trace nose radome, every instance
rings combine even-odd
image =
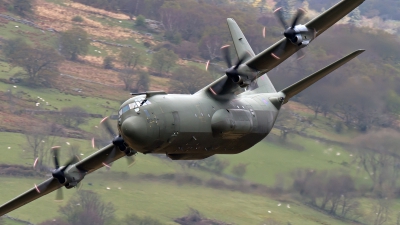
[[[126,142],[138,147],[143,147],[147,144],[149,140],[147,132],[147,125],[144,119],[140,117],[136,116],[134,116],[128,118],[124,120],[121,126],[122,133]]]

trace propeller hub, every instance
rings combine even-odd
[[[67,180],[65,176],[64,171],[63,169],[67,167],[62,167],[64,168],[60,169],[53,170],[52,175],[54,178],[58,180],[60,184],[64,184],[68,181]]]
[[[237,70],[238,69],[236,69],[233,67],[228,69],[227,68],[226,72],[225,72],[227,76],[231,79],[232,79],[232,81],[236,83],[239,82],[240,78],[240,76]]]

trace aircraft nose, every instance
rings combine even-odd
[[[134,147],[143,147],[147,145],[149,140],[148,136],[148,132],[147,125],[144,119],[140,117],[136,116],[133,116],[128,118],[124,120],[121,126],[121,130],[125,140],[127,142]]]

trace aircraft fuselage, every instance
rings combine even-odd
[[[271,130],[278,114],[280,103],[276,108],[277,93],[271,94],[261,94],[247,95],[243,94],[228,100],[218,100],[202,95],[189,95],[161,94],[152,96],[148,98],[144,95],[133,97],[122,104],[119,114],[118,129],[124,140],[130,147],[136,151],[143,153],[167,154],[170,158],[178,160],[187,159],[201,159],[216,154],[236,154],[248,149],[266,137]]]

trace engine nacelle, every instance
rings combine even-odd
[[[73,165],[65,171],[65,177],[67,181],[66,185],[64,186],[68,189],[75,187],[80,182],[83,180],[86,173],[81,171]]]
[[[239,66],[238,71],[240,74],[240,76],[238,76],[238,79],[234,80],[233,81],[238,84],[241,88],[244,88],[250,85],[253,80],[257,77],[257,72],[259,71],[255,71],[247,66],[246,64],[243,64]]]
[[[306,26],[302,25],[296,25],[294,29],[296,33],[296,38],[290,41],[292,42],[292,43],[302,47],[304,47],[308,46],[311,41],[315,38],[315,31],[308,29]]]

